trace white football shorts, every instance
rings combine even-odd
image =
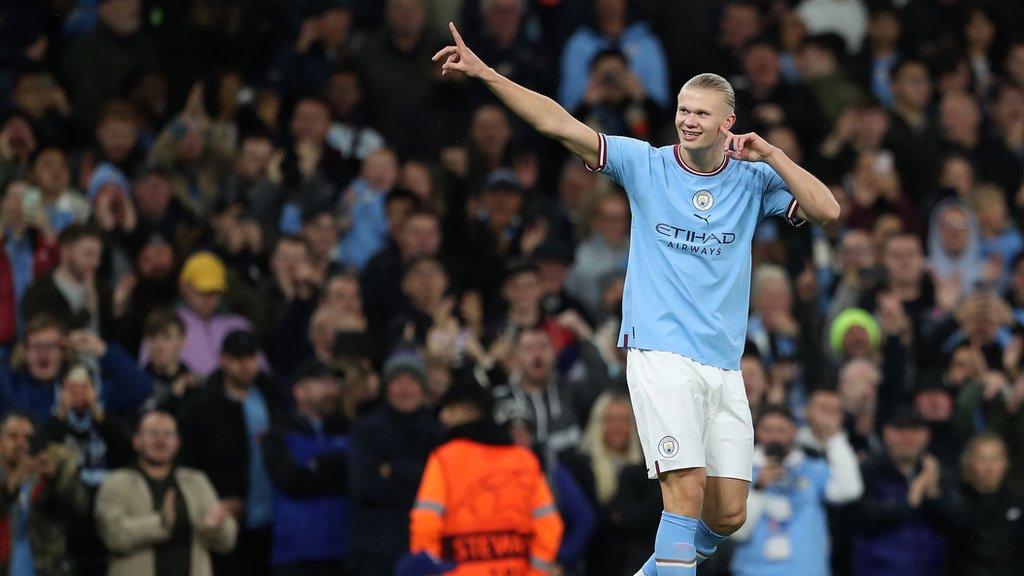
[[[627,350],[627,381],[649,477],[653,479],[668,471],[699,467],[706,468],[707,476],[733,478],[750,481],[752,476],[753,434],[752,418],[740,370],[726,370],[702,364],[676,353],[635,349]]]

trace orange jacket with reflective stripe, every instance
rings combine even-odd
[[[545,477],[534,454],[519,446],[485,444],[465,439],[456,439],[444,444],[432,453],[427,463],[411,518],[410,548],[414,552],[424,551],[458,564],[458,568],[446,574],[454,576],[546,576],[553,568],[564,528]]]

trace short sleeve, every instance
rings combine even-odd
[[[762,200],[761,215],[762,219],[771,216],[780,216],[784,218],[794,227],[799,227],[806,222],[797,215],[799,205],[784,181],[774,170],[768,169],[768,180]]]
[[[638,188],[639,180],[642,176],[650,174],[651,157],[655,150],[650,144],[632,138],[599,134],[599,148],[597,165],[593,166],[586,164],[587,169],[605,174],[631,194]]]

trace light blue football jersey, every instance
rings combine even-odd
[[[798,206],[782,178],[767,164],[726,159],[718,169],[709,173],[697,172],[684,164],[678,145],[656,148],[640,140],[601,134],[598,167],[587,167],[605,174],[625,189],[631,206],[632,220],[619,347],[674,352],[703,364],[730,370],[738,370],[746,335],[751,277],[751,247],[756,227],[765,216],[782,216],[795,226],[803,223],[796,215]]]

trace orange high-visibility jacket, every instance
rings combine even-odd
[[[439,447],[429,457],[411,516],[411,552],[426,552],[458,564],[457,570],[446,573],[450,576],[547,576],[555,567],[555,561],[563,530],[563,524],[554,504],[553,497],[538,461],[532,452],[519,446],[485,444],[465,439],[455,439]]]

